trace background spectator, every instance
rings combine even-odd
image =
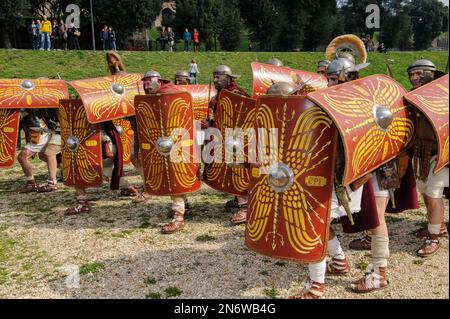
[[[36,38],[35,36],[36,49],[39,49],[40,47],[41,28],[41,22],[38,18],[36,21]]]
[[[102,46],[104,51],[109,50],[109,39],[108,34],[109,36],[109,30],[107,25],[105,25],[101,31],[100,34],[100,38],[102,42]]]
[[[59,26],[57,20],[53,20],[52,31],[51,35],[52,49],[55,50],[60,49],[60,43]]]
[[[194,33],[193,37],[194,45],[194,50],[195,52],[199,52],[200,41],[199,40],[199,34],[197,30],[197,29],[194,28]]]
[[[46,50],[50,51],[51,47],[50,39],[50,35],[52,31],[52,27],[51,23],[48,19],[47,21],[47,16],[43,15],[43,20],[41,26],[41,39],[40,50]]]
[[[168,45],[168,50],[169,52],[173,52],[173,48],[175,39],[175,35],[171,27],[168,27],[167,33]]]
[[[67,36],[68,38],[67,32],[67,28],[65,24],[63,19],[60,19],[59,26],[60,45],[60,49],[63,50],[67,50]]]
[[[28,30],[30,37],[31,47],[33,50],[37,49],[37,40],[36,42],[37,29],[38,27],[35,21],[36,20],[32,20],[31,24],[29,26]]]
[[[195,59],[192,59],[188,69],[189,71],[189,75],[191,84],[198,84],[197,74],[201,73],[200,72],[196,63]]]
[[[116,36],[115,32],[112,27],[109,27],[108,35],[109,41],[109,48],[114,51],[117,51],[116,42]]]
[[[184,48],[184,52],[189,52],[189,46],[191,39],[192,41],[192,36],[191,34],[188,30],[188,28],[186,28],[184,34],[183,32]]]

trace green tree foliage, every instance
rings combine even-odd
[[[29,15],[30,4],[30,0],[2,0],[0,4],[0,38],[2,43],[5,48],[11,48],[10,36],[10,32],[18,25],[23,25],[27,21],[23,17]]]
[[[177,12],[174,20],[173,21],[173,27],[177,35],[181,36],[185,28],[187,28],[192,32],[195,27],[198,30],[200,35],[200,42],[204,42],[206,50],[210,50],[213,48],[215,36],[219,34],[218,26],[220,21],[220,17],[222,13],[222,4],[221,0],[176,0]]]
[[[412,18],[412,27],[414,35],[414,48],[418,50],[426,49],[430,46],[432,41],[439,35],[443,28],[444,17],[448,14],[448,8],[445,10],[443,3],[437,0],[412,0],[409,5],[410,9],[410,14]]]
[[[219,36],[218,38],[222,49],[228,51],[233,51],[237,49],[241,43],[244,25],[241,18],[237,0],[223,0],[222,5],[223,10],[221,15],[219,19],[218,28]]]

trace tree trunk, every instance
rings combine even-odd
[[[12,47],[9,36],[8,31],[7,33],[6,28],[1,28],[3,29],[1,33],[1,39],[3,43],[3,46],[7,49],[11,49]]]

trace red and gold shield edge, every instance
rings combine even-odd
[[[414,117],[412,108],[404,102],[403,97],[406,93],[403,87],[386,75],[374,75],[368,77],[321,90],[308,94],[308,99],[313,101],[329,114],[339,131],[344,146],[345,156],[345,170],[342,184],[347,185],[393,159],[401,152],[410,146],[414,133]],[[377,124],[375,114],[380,108],[387,109],[393,114],[393,121],[385,130]]]
[[[187,92],[191,94],[194,111],[194,120],[202,120],[207,118],[208,114],[208,110],[209,102],[214,98],[217,93],[217,91],[213,85],[200,84],[196,85],[177,85],[176,87],[182,91]]]
[[[131,163],[131,151],[134,144],[134,132],[131,126],[131,124],[129,120],[125,119],[116,119],[118,120],[113,120],[113,124],[116,126],[120,126],[123,128],[124,134],[120,136],[121,141],[123,148],[123,162],[126,166],[127,165]]]
[[[145,189],[149,194],[162,196],[167,195],[180,195],[194,192],[201,188],[199,172],[200,165],[196,155],[194,122],[193,111],[190,94],[186,92],[136,96],[135,99],[138,134],[141,150],[141,161],[143,166]],[[167,157],[158,152],[158,141],[162,138],[171,138],[175,147]]]
[[[334,124],[327,114],[319,107],[304,97],[294,96],[286,97],[270,95],[258,97],[256,103],[256,123],[258,143],[264,143],[264,152],[259,151],[257,164],[252,164],[249,191],[248,220],[247,219],[245,241],[249,249],[272,257],[306,263],[322,261],[326,254],[329,234],[330,213],[337,139],[338,133]],[[292,185],[285,190],[276,192],[270,185],[268,174],[270,166],[277,163],[286,164],[293,172]],[[269,133],[273,128],[279,133],[274,136]]]
[[[0,79],[0,108],[16,109],[25,108],[59,108],[59,99],[68,99],[69,95],[68,88],[64,80],[44,79]]]
[[[226,90],[221,90],[215,116],[214,127],[220,131],[222,137],[221,141],[222,145],[221,149],[222,153],[220,160],[205,165],[203,181],[209,186],[216,190],[239,196],[248,194],[249,177],[249,170],[247,165],[239,166],[226,164],[225,143],[227,133],[227,129],[242,129],[238,131],[237,138],[242,139],[244,150],[244,157],[243,162],[248,163],[249,147],[254,141],[255,137],[253,133],[245,137],[244,135],[248,129],[254,130],[255,110],[255,100]]]
[[[252,97],[256,99],[257,95],[265,94],[271,85],[278,82],[288,82],[296,85],[305,84],[304,86],[306,91],[313,91],[328,87],[327,86],[327,81],[325,77],[315,73],[299,70],[292,69],[287,67],[278,67],[273,65],[256,62],[252,62],[251,65],[253,76],[253,88]]]
[[[0,109],[0,168],[7,168],[13,166],[15,161],[16,148],[17,144],[18,137],[18,130],[20,119],[20,114],[19,110],[4,109]]]
[[[81,98],[85,107],[88,121],[93,124],[122,118],[135,115],[134,104],[134,97],[143,91],[141,80],[143,74],[133,74],[119,73],[121,74],[104,77],[80,80],[70,81],[69,84],[77,91]]]
[[[85,110],[81,100],[60,100],[60,119],[62,147],[63,173],[64,185],[82,188],[94,187],[102,184],[102,155],[100,124],[92,124],[88,122]],[[67,143],[69,137],[74,137],[78,140],[79,144],[78,148],[74,151],[70,150]]]
[[[448,74],[437,79],[426,85],[406,94],[404,99],[419,109],[426,117],[431,124],[438,141],[438,156],[436,165],[434,171],[435,174],[445,167],[449,162],[449,76]]]

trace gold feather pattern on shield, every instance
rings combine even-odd
[[[161,132],[160,125],[158,120],[160,115],[156,113],[161,106],[162,105],[151,105],[144,101],[140,101],[138,106],[136,106],[136,111],[144,128],[140,133],[142,136],[141,149],[148,151],[142,159],[142,163],[146,163],[150,167],[146,170],[147,174],[145,180],[148,187],[153,190],[159,190],[163,182],[165,163],[164,157],[157,151],[156,142],[163,135]],[[147,142],[149,147],[144,146]]]
[[[0,166],[14,159],[11,153],[11,150],[14,150],[16,146],[14,141],[8,133],[12,133],[17,135],[17,128],[12,128],[11,125],[14,120],[13,115],[14,117],[16,111],[14,111],[7,109],[0,109]]]
[[[20,86],[23,80],[21,79],[5,79],[0,81],[0,103],[3,107],[14,106],[20,106],[25,107],[32,106],[35,104],[39,104],[45,106],[57,106],[60,99],[68,98],[64,90],[61,89],[61,85],[57,82],[49,80],[31,80],[36,86],[30,91],[22,89]]]
[[[87,120],[84,109],[84,107],[79,107],[76,111],[73,119],[71,118],[73,113],[66,111],[66,108],[60,106],[60,115],[62,142],[63,140],[62,151],[63,159],[65,163],[63,176],[65,181],[72,179],[71,180],[74,185],[77,174],[85,183],[90,183],[100,177],[93,164],[98,162],[98,155],[90,151],[85,145],[85,143],[95,132]],[[65,142],[69,136],[74,136],[78,138],[79,142],[79,146],[75,152],[71,151]],[[76,166],[79,170],[74,170]]]
[[[192,170],[193,167],[186,163],[193,163],[194,158],[191,152],[191,145],[193,145],[193,141],[190,136],[189,131],[183,128],[192,127],[192,118],[184,115],[189,112],[193,113],[189,102],[181,98],[177,98],[172,101],[168,108],[167,129],[167,134],[171,137],[174,142],[174,145],[179,145],[178,152],[177,154],[171,154],[172,164],[171,164],[174,171],[177,182],[184,188],[190,188],[197,182],[197,172]],[[183,146],[187,147],[186,151]]]

